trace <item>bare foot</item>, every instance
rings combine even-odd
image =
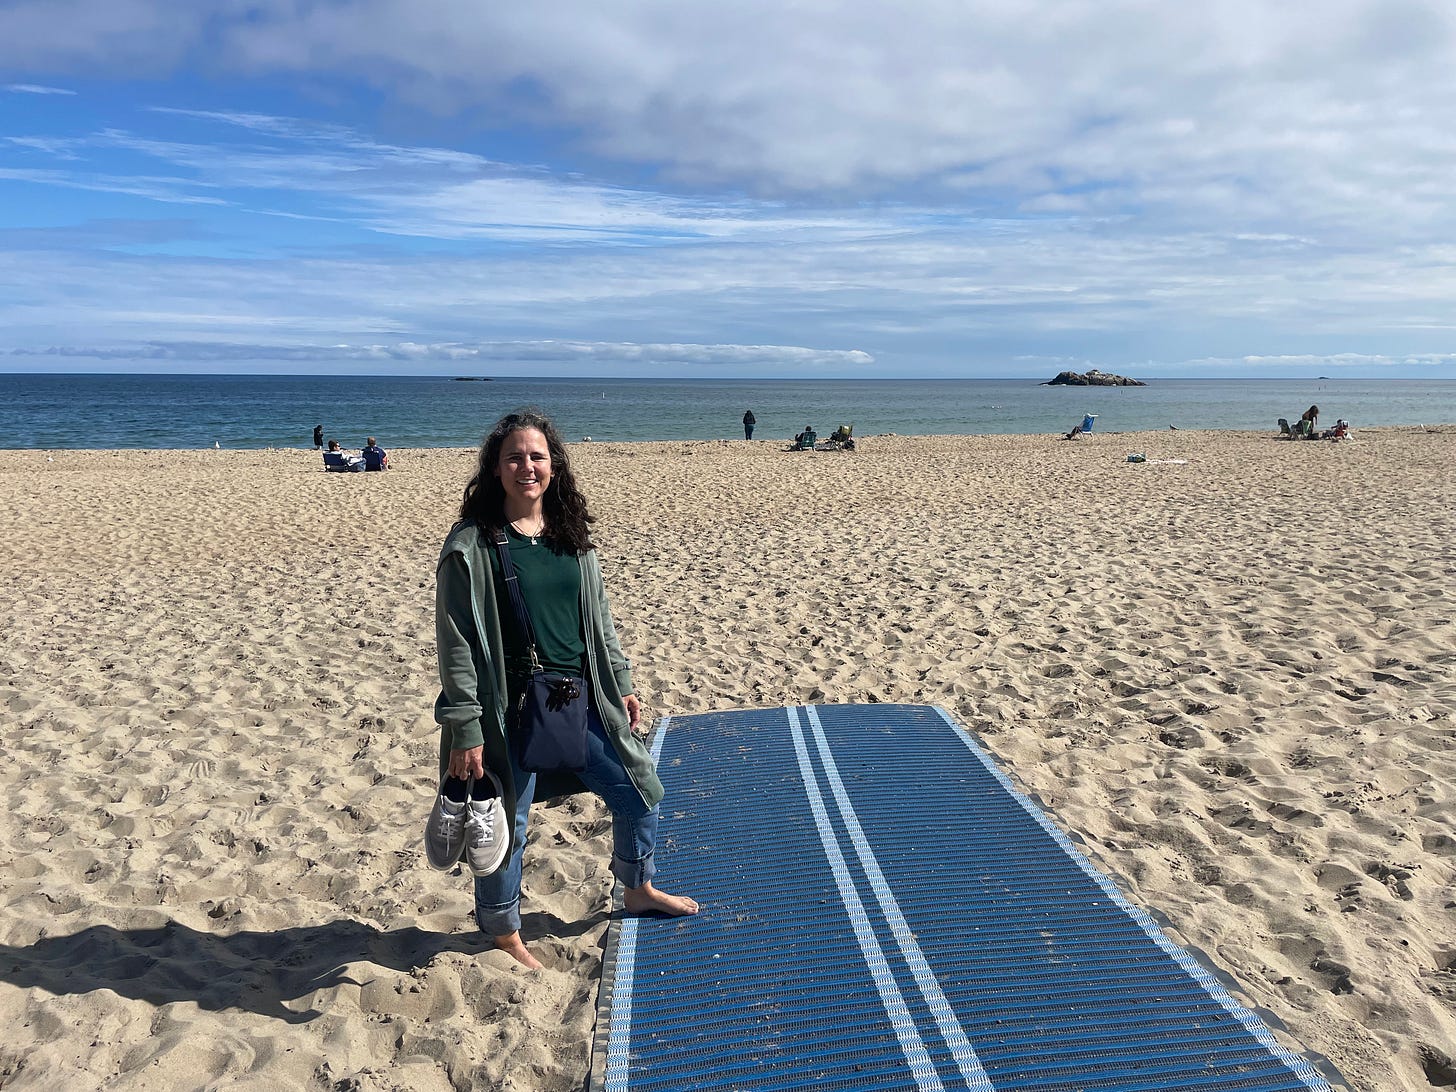
[[[510,934],[496,936],[494,940],[497,948],[509,954],[528,969],[539,969],[543,966],[527,949],[518,932],[514,932]]]
[[[699,910],[698,902],[689,897],[671,895],[657,890],[649,881],[636,888],[624,889],[623,899],[626,910],[633,914],[657,912],[672,916],[680,916],[696,914]]]

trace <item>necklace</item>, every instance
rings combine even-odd
[[[544,517],[543,516],[535,531],[531,532],[526,531],[517,525],[518,521],[511,521],[509,526],[519,534],[530,539],[531,545],[536,545],[540,537],[544,535],[545,525]]]

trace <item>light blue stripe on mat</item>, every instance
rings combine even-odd
[[[591,1087],[596,1092],[826,1089],[922,1092],[1146,1092],[1171,1088],[1234,1092],[1325,1092],[1331,1087],[1309,1061],[1280,1046],[1266,1026],[1102,876],[947,713],[929,706],[865,705],[727,711],[674,718],[661,724],[652,748],[665,786],[657,856],[663,888],[696,896],[703,908],[695,918],[620,918],[609,928]]]
[[[990,1090],[992,1086],[965,1034],[949,1005],[880,869],[857,818],[852,802],[840,776],[815,708],[808,706],[807,714],[824,769],[850,838],[886,920],[934,1017],[937,1026],[950,1048],[968,1088]],[[792,708],[789,712],[791,723],[795,723],[795,714]]]
[[[604,957],[604,981],[610,980],[611,1003],[601,1006],[608,1014],[602,1087],[607,1092],[624,1092],[628,1087],[629,1060],[628,1053],[631,1035],[632,989],[639,918],[620,916],[613,930],[614,938],[609,938],[608,955]],[[650,752],[654,762],[659,762],[667,730],[672,718],[663,716],[657,726]],[[609,975],[606,970],[609,965],[612,969]]]
[[[823,802],[800,727],[796,710],[788,709],[788,719],[801,775],[822,844],[858,945],[872,976],[892,1029],[900,1043],[916,1085],[923,1092],[943,1092],[943,1088],[876,936],[843,856]]]

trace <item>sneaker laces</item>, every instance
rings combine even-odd
[[[440,813],[439,831],[449,840],[459,836],[461,825],[465,822],[469,807],[463,807],[458,811],[453,812],[446,808],[442,807]]]
[[[493,809],[487,809],[483,815],[474,809],[467,808],[465,820],[468,844],[474,848],[482,848],[492,836],[495,814]]]

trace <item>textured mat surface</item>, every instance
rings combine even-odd
[[[611,926],[602,991],[591,1088],[600,1092],[823,1089],[888,1090],[1324,1090],[1331,1086],[1309,1061],[1284,1049],[1257,1016],[1238,1005],[1213,976],[1116,890],[942,709],[925,706],[866,705],[744,710],[671,718],[653,741],[666,791],[657,853],[665,888],[697,897],[704,909],[693,919],[620,919]]]

